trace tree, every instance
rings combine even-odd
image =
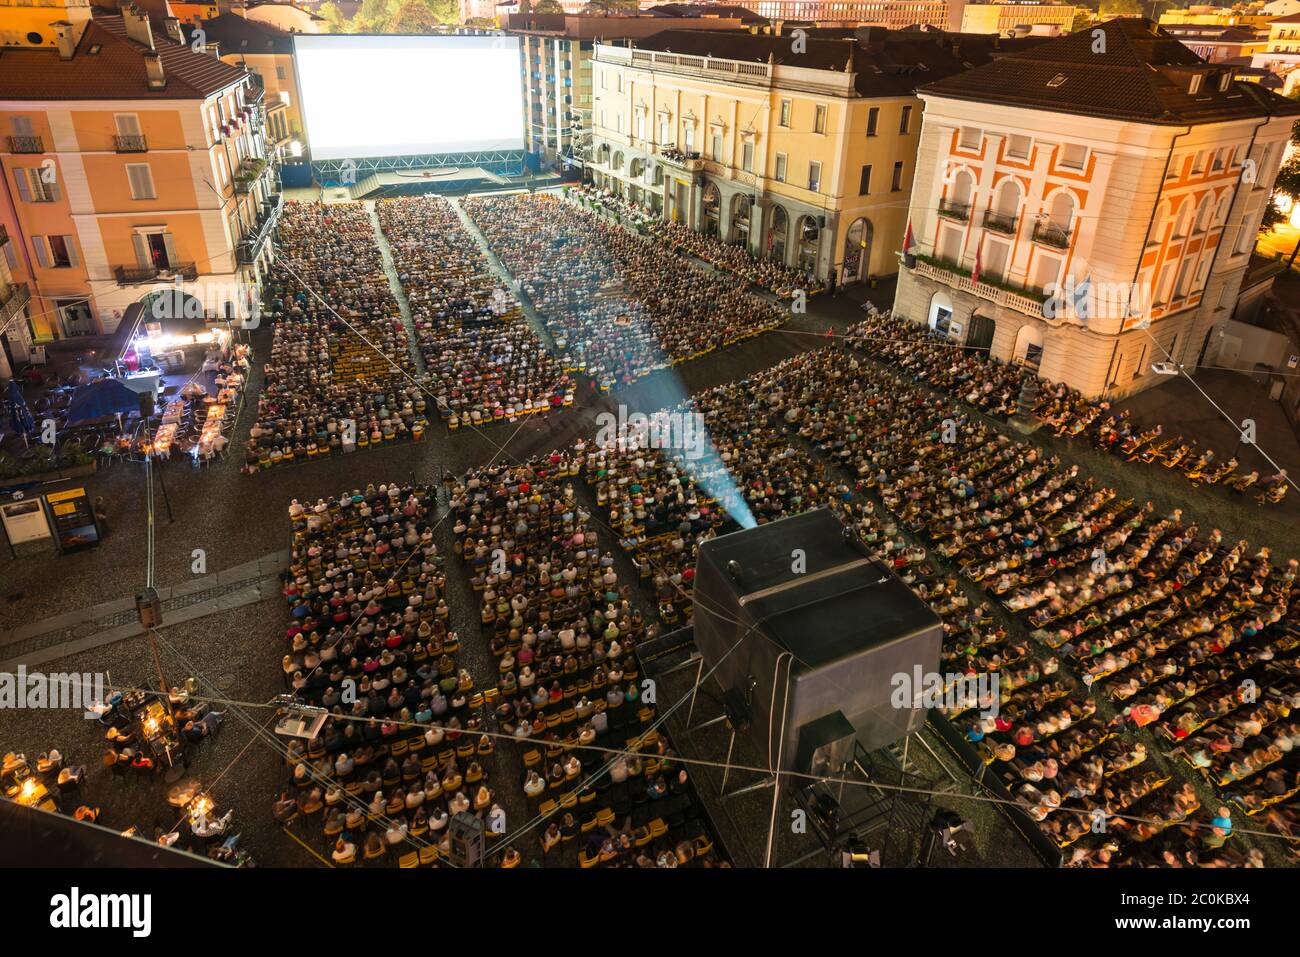
[[[441,23],[453,25],[458,24],[460,19],[460,8],[457,0],[429,0],[435,15]]]
[[[1091,26],[1094,17],[1091,11],[1086,8],[1076,8],[1074,19],[1071,25],[1070,32],[1077,32]]]
[[[423,34],[434,32],[440,23],[433,10],[422,0],[404,0],[387,25],[386,32],[395,33]]]
[[[336,3],[329,0],[319,8],[318,13],[326,22],[327,32],[335,34],[350,32],[352,28],[352,21],[344,16]]]
[[[402,0],[363,0],[362,4],[353,17],[350,32],[365,33],[381,33],[388,32],[387,27],[402,4]]]
[[[559,14],[564,12],[559,0],[541,0],[533,5],[533,12],[541,14]]]

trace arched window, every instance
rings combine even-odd
[[[947,336],[953,315],[953,304],[947,293],[939,290],[933,295],[930,303],[927,322],[929,327],[935,332]]]
[[[1208,194],[1202,200],[1197,210],[1195,225],[1195,230],[1199,233],[1204,232],[1209,228],[1214,207],[1212,195]]]
[[[859,281],[865,278],[870,265],[870,257],[874,230],[870,221],[865,218],[859,218],[852,223],[846,234],[843,262],[842,281],[846,284]]]
[[[741,193],[733,196],[730,206],[731,211],[730,224],[730,241],[738,244],[748,242],[750,225],[751,197],[747,194]]]
[[[786,255],[789,227],[789,219],[787,211],[781,205],[773,205],[767,240],[767,254],[769,259],[782,263],[786,262]]]
[[[1072,225],[1075,208],[1074,197],[1068,192],[1063,190],[1056,193],[1052,200],[1048,220],[1053,227],[1066,233],[1070,231]]]
[[[721,207],[720,192],[716,184],[708,183],[703,191],[702,202],[704,217],[704,232],[708,235],[718,236],[720,229],[720,217]]]
[[[816,274],[817,268],[817,261],[819,256],[821,231],[815,218],[811,216],[805,215],[797,222],[796,233],[798,244],[798,266],[809,274]]]
[[[1042,331],[1033,322],[1023,324],[1018,331],[1013,355],[1014,361],[1036,369],[1041,363],[1043,351],[1043,338]]]
[[[1000,184],[995,199],[994,208],[998,214],[1014,219],[1018,213],[1021,193],[1018,183],[1013,179],[1007,178]]]
[[[954,208],[969,208],[972,202],[974,193],[973,178],[969,172],[963,169],[958,171],[954,176],[949,190],[948,201]]]

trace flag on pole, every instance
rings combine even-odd
[[[974,266],[971,275],[971,282],[978,284],[980,281],[980,276],[982,268],[981,253],[981,243],[977,243]]]
[[[909,217],[903,243],[902,251],[904,255],[908,254],[913,244],[913,237],[912,224]]]

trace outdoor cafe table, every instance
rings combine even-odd
[[[170,455],[171,448],[175,440],[178,428],[177,424],[166,424],[159,427],[153,437],[152,444],[141,438],[141,451],[165,458]]]

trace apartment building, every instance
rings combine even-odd
[[[1005,35],[1014,27],[1051,26],[1068,33],[1075,17],[1075,6],[1062,4],[1006,2],[978,3],[964,0],[819,0],[757,0],[748,7],[767,19],[822,23],[877,25],[892,29],[925,26],[947,31],[967,33],[999,33]]]
[[[671,220],[749,247],[755,254],[800,267],[821,280],[848,284],[895,273],[914,176],[922,105],[915,93],[918,84],[956,74],[998,52],[1037,42],[865,28],[854,31],[815,31],[797,44],[791,35],[666,32],[627,44],[596,44],[593,159],[589,167],[596,182]]]
[[[159,25],[129,6],[119,14],[97,16],[81,25],[60,24],[56,48],[0,49],[0,166],[5,184],[0,198],[0,223],[5,233],[6,287],[25,287],[23,307],[6,306],[5,352],[24,362],[34,344],[72,336],[111,333],[132,305],[180,282],[213,316],[245,316],[271,254],[270,237],[278,216],[279,198],[263,135],[264,94],[245,70],[188,46],[176,18]]]
[[[1216,63],[1228,62],[1249,63],[1252,55],[1266,50],[1269,41],[1265,31],[1242,27],[1226,27],[1215,25],[1191,24],[1162,25],[1162,29],[1182,42],[1194,53],[1209,62]]]
[[[565,162],[578,167],[587,160],[591,139],[592,55],[596,41],[644,37],[666,29],[733,31],[746,29],[753,17],[714,15],[710,6],[699,7],[711,15],[675,16],[671,12],[602,16],[584,16],[561,14],[513,14],[505,17],[504,31],[520,38],[521,72],[524,94],[527,148],[545,168]],[[735,8],[723,8],[723,14]]]
[[[923,87],[924,119],[909,216],[914,238],[899,275],[894,312],[973,348],[988,349],[998,359],[1024,363],[1091,396],[1131,394],[1162,380],[1163,362],[1199,365],[1218,348],[1214,331],[1232,317],[1263,213],[1300,105],[1235,77],[1231,67],[1206,63],[1150,21],[1132,17],[1101,24],[1104,50],[1093,30],[1063,37]]]
[[[294,50],[292,34],[275,26],[249,18],[235,11],[199,23],[185,31],[191,44],[207,45],[222,61],[247,70],[255,87],[265,90],[265,138],[279,158],[299,156],[306,151],[307,143],[294,62]]]

